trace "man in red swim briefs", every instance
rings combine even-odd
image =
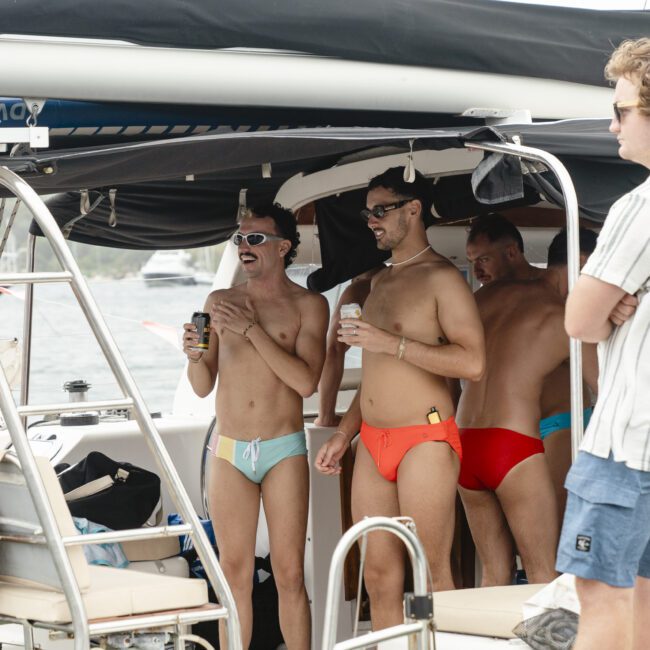
[[[340,341],[363,348],[361,386],[339,429],[319,451],[315,467],[327,475],[341,472],[338,463],[353,436],[361,429],[361,437],[356,454],[352,488],[352,509],[355,522],[366,516],[412,516],[430,563],[434,590],[454,588],[449,560],[454,528],[456,484],[460,465],[460,451],[453,404],[445,378],[479,379],[484,369],[484,343],[481,323],[470,288],[452,264],[430,248],[425,231],[431,215],[430,183],[418,173],[413,183],[404,181],[404,167],[390,169],[369,182],[366,210],[362,212],[375,236],[379,248],[392,251],[391,263],[372,278],[372,288],[364,306],[362,321],[341,320]],[[369,534],[364,578],[370,599],[373,630],[403,623],[404,546],[395,536],[380,531]]]
[[[499,280],[529,280],[542,278],[545,271],[530,264],[525,256],[523,238],[518,228],[499,213],[491,213],[474,219],[468,234],[466,246],[467,259],[472,266],[475,277],[483,286]],[[546,377],[541,396],[541,410],[540,433],[555,490],[560,521],[563,517],[567,494],[564,484],[571,462],[570,369],[568,359],[552,373]],[[596,245],[596,232],[582,237],[580,252],[582,266]],[[583,345],[583,359],[591,364],[595,378],[598,372],[595,345]],[[554,242],[561,248],[566,249],[566,240],[560,241],[556,238]],[[586,405],[591,403],[585,386],[583,390]],[[551,247],[549,256],[554,255]],[[588,420],[586,416],[585,427]]]
[[[485,373],[480,381],[466,382],[459,402],[457,416],[463,450],[459,489],[477,550],[483,564],[482,586],[511,584],[513,576],[513,560],[515,543],[530,583],[549,582],[557,575],[554,568],[559,531],[558,507],[554,488],[540,435],[540,399],[545,381],[569,356],[569,340],[564,329],[564,310],[568,287],[566,259],[566,233],[561,231],[551,245],[548,270],[540,279],[503,280],[483,286],[475,295],[485,332],[487,361]],[[580,250],[585,250],[593,232],[580,229]],[[583,373],[593,389],[596,372]]]

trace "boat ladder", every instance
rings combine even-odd
[[[4,167],[0,167],[0,184],[11,191],[31,212],[36,223],[49,242],[62,270],[58,272],[34,272],[35,237],[31,234],[28,249],[27,272],[1,274],[0,285],[26,284],[22,374],[20,406],[16,405],[3,369],[0,373],[0,406],[16,455],[16,465],[29,492],[37,518],[36,527],[21,526],[31,531],[32,535],[10,533],[11,544],[21,543],[24,550],[37,543],[46,547],[58,578],[57,588],[64,593],[70,612],[71,624],[53,625],[0,615],[0,621],[22,624],[25,631],[25,648],[32,648],[31,625],[46,628],[74,638],[74,650],[87,650],[93,637],[105,638],[108,633],[124,631],[124,617],[98,621],[88,620],[82,594],[65,547],[83,544],[97,544],[171,536],[190,535],[209,581],[217,596],[220,606],[206,607],[211,613],[198,620],[225,620],[229,650],[242,650],[238,616],[233,597],[210,543],[143,399],[55,220],[39,196],[23,179]],[[27,416],[66,413],[100,409],[128,409],[138,423],[174,503],[185,524],[119,531],[80,536],[62,536],[42,476],[27,437]],[[31,311],[34,283],[64,282],[70,285],[123,394],[121,399],[28,405],[28,395],[30,364]],[[138,617],[144,630],[156,629],[156,624],[171,629],[175,650],[183,648],[182,627],[197,620],[197,616],[183,618],[182,614],[166,612],[164,617],[153,614]],[[10,520],[0,512],[0,538],[13,523],[15,531],[16,520]],[[0,258],[16,213],[15,208],[0,243]]]
[[[354,525],[342,536],[333,553],[329,572],[323,635],[322,650],[350,650],[373,647],[379,643],[404,637],[408,639],[408,650],[435,650],[433,606],[433,594],[428,591],[428,563],[424,549],[414,531],[402,519],[376,516],[367,518]],[[405,594],[404,601],[405,623],[336,643],[336,635],[338,620],[337,600],[342,590],[343,567],[347,555],[358,539],[366,536],[370,532],[379,530],[389,532],[401,539],[407,548],[413,569],[414,592]]]

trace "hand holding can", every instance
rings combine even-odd
[[[205,312],[201,312],[197,311],[192,314],[191,322],[196,328],[198,339],[194,345],[189,348],[193,350],[205,352],[209,347],[210,327],[210,315]]]

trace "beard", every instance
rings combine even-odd
[[[390,234],[384,229],[385,234],[381,241],[377,241],[377,247],[381,250],[391,250],[397,247],[403,241],[406,236],[408,231],[406,219],[404,215],[400,214],[396,225],[394,229]]]

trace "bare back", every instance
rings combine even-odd
[[[486,336],[486,372],[479,382],[466,382],[459,402],[457,420],[461,427],[499,427],[511,429],[533,437],[539,437],[540,399],[545,378],[555,371],[569,356],[569,342],[563,326],[564,304],[560,296],[541,280],[525,281],[499,281],[484,287],[475,294]]]
[[[363,319],[375,326],[391,333],[430,345],[442,345],[448,340],[438,320],[438,293],[441,282],[445,282],[451,273],[457,273],[449,261],[432,251],[423,261],[400,270],[390,267],[378,273],[372,280],[372,288],[363,308]],[[396,427],[427,423],[426,415],[433,405],[437,408],[444,420],[453,414],[453,404],[444,378],[388,355],[374,353],[364,350],[362,363],[361,408],[363,419],[372,426]]]
[[[279,378],[250,343],[243,336],[222,327],[218,333],[218,379],[216,406],[218,433],[240,440],[251,440],[257,437],[268,439],[300,430],[304,427],[302,404],[302,397]],[[287,283],[287,287],[280,293],[276,293],[264,300],[257,298],[254,303],[257,319],[264,330],[282,349],[294,354],[303,316],[313,305],[313,301],[324,299],[292,283]],[[208,298],[206,309],[219,300],[225,300],[241,307],[245,306],[248,295],[246,283],[227,290],[213,292]]]

